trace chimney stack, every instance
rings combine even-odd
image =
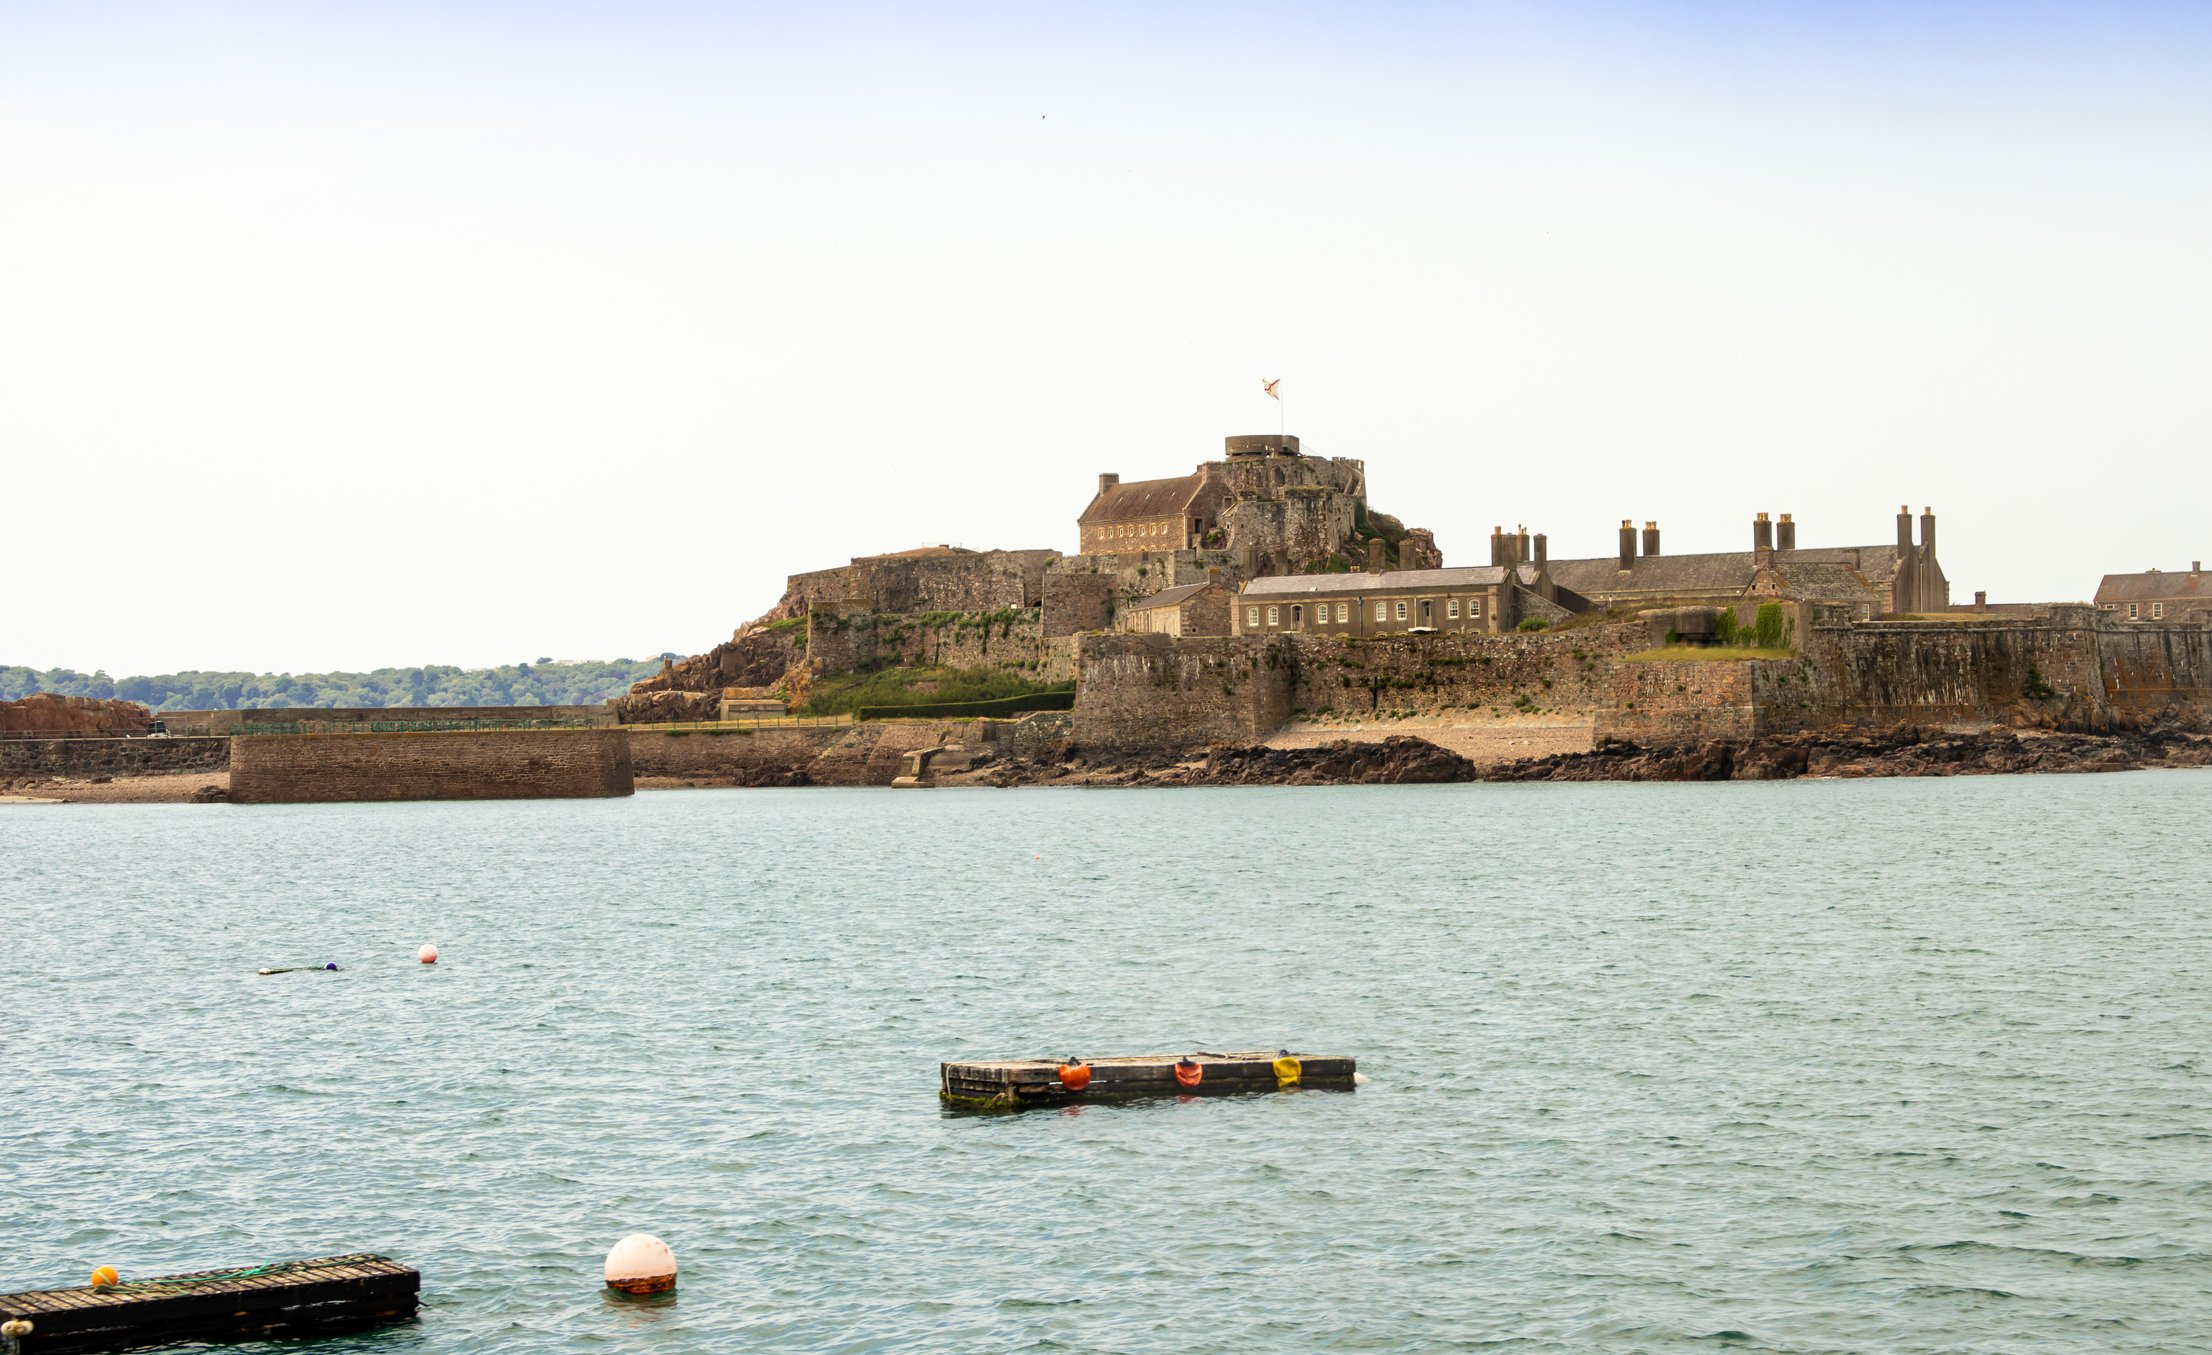
[[[1368,540],[1367,549],[1366,572],[1372,574],[1380,574],[1386,571],[1386,543],[1381,537],[1373,537]]]
[[[1547,534],[1539,533],[1533,537],[1534,563],[1540,568],[1546,567],[1548,560]]]
[[[2201,561],[2192,561],[2191,574],[2201,574],[2202,570]]]
[[[1118,473],[1101,473],[1098,478],[1098,490],[1101,495],[1108,489],[1119,484],[1120,480]]]
[[[1754,550],[1761,552],[1771,552],[1774,547],[1773,526],[1766,512],[1758,512],[1754,522]]]
[[[1988,607],[1986,590],[1977,590],[1974,595],[1974,610],[1979,613],[1987,611]]]
[[[1648,557],[1655,557],[1661,555],[1660,534],[1656,521],[1646,521],[1643,531],[1643,554]]]
[[[1901,504],[1897,518],[1897,545],[1900,557],[1910,556],[1912,548],[1912,527],[1909,507]]]
[[[1530,534],[1523,524],[1517,531],[1513,564],[1518,565],[1527,563],[1530,558]]]
[[[1636,533],[1631,520],[1624,520],[1620,523],[1619,538],[1619,569],[1626,572],[1632,568],[1636,553]]]
[[[1505,565],[1504,552],[1504,536],[1501,526],[1494,525],[1491,540],[1491,555],[1490,564],[1494,567]]]
[[[1781,550],[1796,550],[1795,524],[1790,513],[1783,513],[1777,526],[1777,548]]]
[[[1925,507],[1920,520],[1921,526],[1921,548],[1925,554],[1932,558],[1935,554],[1936,538],[1936,519],[1931,507]]]

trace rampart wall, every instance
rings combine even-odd
[[[2047,618],[1948,618],[1939,622],[1880,622],[1812,628],[1794,677],[1781,666],[1760,673],[1757,695],[1762,733],[1825,727],[1841,722],[1869,726],[2007,721],[2089,732],[2172,720],[2200,726],[2212,721],[2212,625],[2148,625],[2119,621],[2086,606],[2060,606]]]
[[[1593,737],[1625,740],[1647,746],[1662,746],[1706,740],[1747,738],[1756,733],[1753,670],[1766,665],[1751,661],[1660,661],[1617,664],[1610,672],[1611,700],[1594,721]]]
[[[1136,750],[1198,747],[1213,742],[1251,742],[1277,729],[1292,713],[1294,680],[1286,637],[1211,637],[1178,640],[1162,634],[1087,634],[1076,638],[1080,679],[1073,715],[1073,736],[1079,744]]]
[[[617,728],[496,731],[256,735],[231,740],[230,797],[233,803],[622,797],[634,789],[629,737]]]
[[[1005,609],[993,612],[935,612],[898,614],[816,611],[807,630],[806,652],[815,674],[831,676],[885,665],[966,667],[991,666],[1019,670],[1039,681],[1067,681],[1075,674],[1074,647],[1067,637],[1046,637],[1039,610]]]
[[[1555,633],[1389,635],[1365,638],[1297,635],[1289,638],[1294,675],[1293,708],[1296,714],[1440,713],[1455,709],[1543,711],[1589,714],[1611,706],[1614,660],[1642,643],[1642,629],[1632,624],[1590,627]]]
[[[747,786],[774,785],[887,786],[898,775],[904,755],[921,749],[955,746],[1002,755],[1023,752],[1067,734],[1070,721],[1065,713],[1047,712],[1004,720],[872,721],[843,726],[803,726],[717,731],[629,730],[632,764],[639,777],[667,778],[705,784]]]

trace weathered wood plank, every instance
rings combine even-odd
[[[100,1289],[77,1287],[0,1295],[0,1319],[23,1317],[33,1322],[33,1334],[20,1340],[22,1355],[119,1349],[129,1346],[203,1339],[234,1339],[262,1332],[321,1330],[378,1324],[411,1316],[418,1303],[420,1276],[416,1271],[380,1255],[363,1253],[255,1268],[196,1272],[138,1280]]]
[[[1089,1085],[1081,1092],[1068,1091],[1057,1078],[1058,1059],[992,1059],[947,1061],[940,1065],[940,1095],[950,1103],[976,1108],[1000,1109],[1158,1096],[1235,1094],[1277,1090],[1281,1083],[1273,1066],[1279,1050],[1199,1052],[1188,1054],[1204,1069],[1197,1089],[1185,1089],[1175,1076],[1175,1066],[1182,1054],[1103,1057],[1085,1060],[1092,1071]],[[1299,1086],[1347,1090],[1354,1085],[1357,1061],[1350,1057],[1300,1054]]]

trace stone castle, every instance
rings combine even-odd
[[[1932,509],[1898,511],[1893,541],[1801,545],[1796,515],[1755,515],[1746,549],[1668,553],[1656,521],[1621,520],[1615,556],[1552,559],[1545,534],[1493,528],[1488,563],[1447,566],[1434,536],[1371,507],[1363,460],[1310,455],[1293,436],[1228,437],[1222,456],[1177,477],[1132,481],[1105,472],[1077,518],[1079,551],[931,548],[868,556],[790,578],[778,605],[708,653],[671,665],[618,704],[625,722],[711,719],[751,702],[800,703],[811,681],[890,667],[997,667],[1045,684],[1075,684],[1074,736],[1095,745],[1263,738],[1286,721],[1465,710],[1570,714],[1625,737],[1882,718],[1936,710],[2085,723],[2212,707],[2212,625],[2190,608],[2191,634],[2151,665],[2138,639],[2102,635],[2118,612],[2048,606],[1954,610]],[[1652,662],[1645,657],[1768,617],[1792,675],[1734,663]],[[2057,672],[2079,677],[2082,689],[2052,695]],[[2195,569],[2186,588],[2157,580],[2161,595],[2194,594]],[[2085,645],[2116,666],[2080,662]]]

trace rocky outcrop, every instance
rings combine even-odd
[[[679,662],[665,662],[659,674],[633,685],[629,696],[615,700],[618,719],[623,723],[669,720],[713,719],[718,711],[720,694],[726,688],[772,689],[785,684],[805,650],[805,625],[794,625],[774,613],[741,629],[729,642]],[[678,705],[641,703],[635,699],[656,694],[691,694],[700,700]],[[667,709],[704,709],[711,705],[706,714],[663,714]]]
[[[1590,752],[1557,755],[1485,768],[1482,779],[1501,781],[1677,781],[1772,780],[1805,777],[1939,776],[2122,771],[2153,767],[2212,766],[2212,738],[2180,730],[2129,731],[2111,734],[2019,733],[2005,729],[1960,733],[1900,729],[1889,733],[1865,735],[1802,734],[1737,740],[1715,739],[1673,747],[1651,748],[1620,741],[1604,741]]]
[[[0,732],[135,735],[148,733],[153,717],[149,708],[134,702],[65,696],[48,693],[33,693],[17,701],[0,701]]]
[[[719,691],[657,690],[641,691],[634,689],[631,694],[616,698],[610,703],[615,709],[618,724],[682,723],[717,720],[720,714],[721,699]]]
[[[1118,761],[1110,750],[1087,750],[1070,743],[1045,744],[998,763],[976,779],[981,784],[1003,786],[1054,784],[1191,787],[1196,786],[1408,784],[1466,782],[1478,779],[1477,768],[1469,760],[1427,741],[1412,736],[1394,736],[1379,742],[1337,741],[1319,746],[1289,749],[1224,744],[1210,748],[1200,760],[1161,765]]]

